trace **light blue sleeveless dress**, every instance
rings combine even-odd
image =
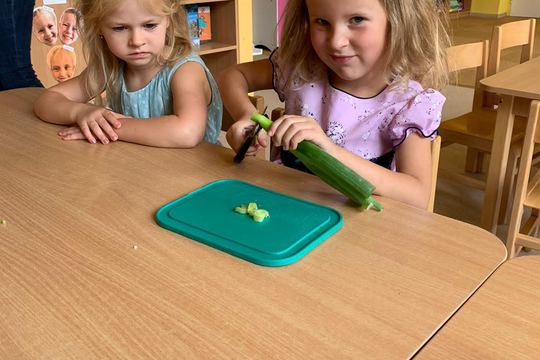
[[[173,102],[170,83],[177,69],[187,62],[196,62],[202,66],[206,74],[211,90],[211,101],[207,108],[208,116],[205,132],[204,140],[211,143],[217,143],[221,128],[223,109],[222,102],[216,82],[201,58],[195,54],[191,54],[179,60],[179,61],[170,67],[163,67],[160,71],[145,87],[133,92],[129,92],[126,87],[122,70],[120,74],[119,83],[121,89],[119,99],[110,99],[110,105],[112,110],[130,117],[141,118],[147,118],[156,117],[173,114]]]

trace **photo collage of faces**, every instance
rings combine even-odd
[[[33,20],[32,29],[33,35],[41,45],[47,47],[45,62],[48,70],[56,82],[62,82],[67,80],[75,75],[77,63],[77,55],[74,47],[79,37],[79,27],[82,22],[79,11],[75,8],[70,6],[66,0],[44,0],[41,5],[36,4],[33,10]]]

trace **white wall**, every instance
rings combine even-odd
[[[540,18],[540,0],[511,0],[511,7],[510,16],[516,16],[533,17]]]
[[[263,45],[267,47],[271,50],[275,49],[277,46],[277,0],[255,0],[252,2],[253,20],[253,41],[254,45]]]

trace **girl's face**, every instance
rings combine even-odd
[[[51,16],[44,12],[38,12],[33,18],[33,32],[37,37],[39,41],[48,45],[51,46],[55,44],[57,40],[57,27],[54,19],[51,18]]]
[[[122,60],[126,63],[128,68],[150,68],[155,67],[155,59],[162,51],[165,45],[166,33],[168,25],[168,18],[151,12],[138,1],[133,2],[123,1],[115,10],[106,16],[101,26],[101,33],[110,51],[118,58]]]
[[[76,15],[72,13],[64,13],[60,20],[60,39],[63,44],[69,45],[76,41],[78,37],[78,32]]]
[[[386,84],[384,74],[386,37],[388,20],[384,9],[379,0],[306,0],[309,15],[311,43],[316,53],[321,60],[332,72],[331,77],[334,85],[357,96],[366,97],[373,96],[383,89]]]
[[[53,76],[58,82],[62,82],[68,80],[73,76],[75,69],[75,54],[70,52],[66,50],[61,49],[54,54],[51,58],[51,72]]]

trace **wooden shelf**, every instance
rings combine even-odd
[[[238,63],[238,47],[237,30],[238,26],[237,19],[237,2],[240,0],[186,0],[181,3],[185,5],[196,4],[203,4],[210,7],[211,18],[212,40],[202,43],[198,51],[212,73],[217,77],[222,70],[234,64]],[[220,52],[223,55],[219,56]]]
[[[207,43],[203,43],[200,47],[199,54],[202,56],[215,53],[229,51],[238,49],[236,48],[238,47],[234,44],[227,44],[216,42],[209,42]]]
[[[195,4],[206,3],[221,2],[230,1],[228,0],[184,0],[180,2],[182,3],[180,4],[185,5]]]
[[[252,60],[252,13],[251,0],[185,0],[180,2],[184,5],[203,4],[210,7],[211,18],[212,40],[200,44],[199,54],[215,78],[218,78],[222,71],[231,66],[238,63]],[[233,121],[225,109],[223,116],[223,129],[227,129]]]

